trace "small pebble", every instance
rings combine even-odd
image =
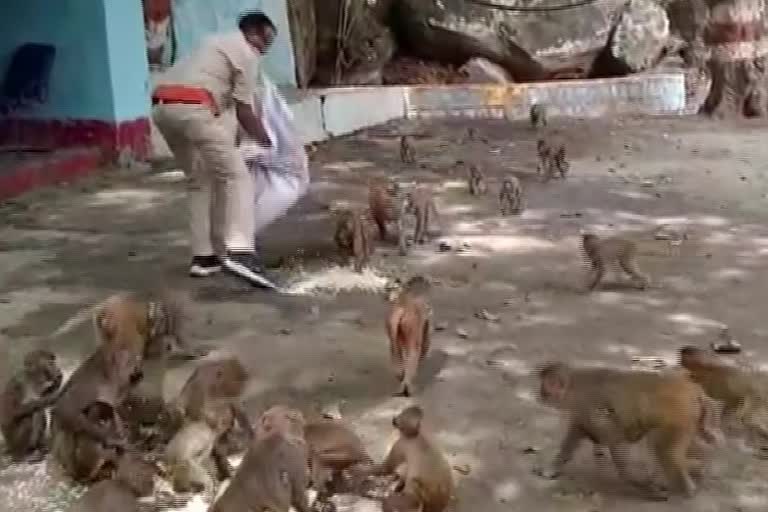
[[[455,331],[458,336],[463,339],[467,339],[469,336],[469,332],[462,328],[457,328],[456,331]]]
[[[470,466],[468,464],[464,464],[462,465],[455,465],[454,464],[453,469],[463,475],[467,475],[470,474],[471,470]]]
[[[292,334],[293,331],[291,329],[287,328],[283,328],[278,332],[283,335],[288,335]]]

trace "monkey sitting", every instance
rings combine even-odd
[[[401,386],[395,396],[410,396],[413,390],[413,383],[420,365],[427,356],[430,346],[432,311],[428,296],[430,284],[423,276],[415,276],[408,281],[390,309],[386,325],[390,346],[391,361]]]
[[[390,510],[443,512],[453,498],[455,487],[450,466],[444,455],[435,442],[424,434],[421,427],[424,412],[419,406],[410,406],[401,411],[392,421],[393,425],[399,432],[399,436],[383,463],[373,468],[370,473],[376,475],[385,475],[398,474],[403,486],[392,499],[384,504]]]
[[[735,422],[744,427],[752,441],[756,441],[761,451],[768,451],[768,375],[729,364],[716,355],[697,347],[686,346],[679,349],[680,364],[687,370],[694,381],[701,385],[710,397],[723,404],[722,417],[723,423],[731,424]]]
[[[72,508],[70,512],[102,512],[108,510],[119,512],[140,512],[138,498],[152,496],[154,488],[154,477],[158,469],[153,465],[143,461],[137,454],[127,453],[119,459],[116,475],[111,479],[99,482],[89,488]]]
[[[231,482],[208,512],[238,512],[246,510],[269,510],[273,512],[288,512],[291,507],[298,512],[310,512],[306,491],[309,481],[307,468],[308,452],[303,436],[305,422],[302,414],[298,411],[282,406],[276,406],[266,412],[259,421],[256,430],[255,437]]]
[[[529,112],[529,117],[530,123],[533,129],[537,129],[541,127],[546,127],[548,122],[548,115],[546,105],[537,103],[531,106]]]
[[[511,214],[521,214],[523,207],[523,193],[522,186],[518,178],[513,175],[507,175],[503,181],[499,193],[500,213],[504,216]]]
[[[362,272],[363,267],[367,265],[373,252],[373,246],[371,245],[370,232],[366,215],[361,211],[348,209],[339,212],[334,238],[340,254],[345,258],[352,261],[354,265],[354,270],[359,273]]]
[[[391,222],[395,222],[398,218],[398,209],[396,205],[401,195],[400,185],[395,181],[372,180],[369,185],[369,190],[368,197],[370,213],[379,231],[380,240],[385,241],[387,237],[387,225]]]
[[[604,368],[573,368],[563,363],[548,363],[539,372],[541,402],[567,413],[570,423],[557,455],[549,469],[539,473],[546,478],[556,478],[570,460],[583,440],[587,439],[608,448],[620,477],[644,491],[649,498],[667,498],[666,494],[655,488],[649,482],[639,481],[629,473],[626,446],[650,435],[651,445],[673,491],[689,496],[694,494],[696,486],[691,477],[688,455],[698,435],[713,443],[719,440],[711,434],[711,409],[701,387],[681,373],[659,373],[623,371]]]
[[[402,135],[400,141],[400,157],[402,162],[406,164],[414,164],[416,161],[415,150],[410,137],[407,135]]]
[[[590,272],[594,274],[588,286],[589,291],[594,290],[602,280],[607,266],[613,263],[618,263],[622,270],[631,277],[639,289],[646,289],[650,283],[649,278],[642,273],[636,261],[637,245],[634,241],[619,237],[601,238],[591,233],[583,233],[582,238],[582,250],[588,262]]]
[[[35,350],[25,354],[22,370],[10,379],[0,397],[0,429],[5,440],[7,450],[14,461],[28,460],[34,462],[42,460],[48,449],[46,436],[47,424],[46,409],[56,402],[63,377],[54,354],[45,350]]]
[[[469,191],[471,195],[484,195],[487,191],[487,184],[485,180],[485,177],[477,165],[469,165],[469,172],[468,181]]]

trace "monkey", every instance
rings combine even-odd
[[[469,174],[468,179],[469,191],[471,195],[484,195],[487,191],[487,186],[484,175],[477,165],[469,165]]]
[[[189,421],[180,429],[166,446],[164,458],[174,491],[179,492],[202,492],[211,499],[215,496],[216,484],[214,480],[214,462],[212,455],[217,440],[231,425],[231,413],[219,407],[205,407],[204,412],[205,419]]]
[[[541,127],[546,127],[548,122],[548,114],[547,110],[546,105],[537,103],[531,106],[529,112],[530,123],[533,129],[537,129]]]
[[[423,276],[415,276],[407,282],[398,297],[392,305],[387,318],[386,327],[389,340],[391,361],[396,373],[400,386],[395,396],[410,396],[413,389],[413,383],[419,366],[427,356],[430,347],[431,325],[433,312],[427,296],[431,285]]]
[[[11,378],[0,396],[0,429],[5,440],[7,451],[16,462],[26,459],[34,463],[43,459],[48,449],[46,436],[47,422],[46,410],[55,404],[63,377],[54,354],[46,350],[33,350],[25,355],[21,371]]]
[[[415,150],[410,137],[407,135],[402,135],[400,141],[400,157],[402,162],[406,164],[414,164],[416,161]]]
[[[552,174],[556,170],[559,174],[561,179],[565,180],[570,170],[570,164],[566,157],[566,153],[565,146],[561,144],[552,156],[551,164]]]
[[[384,462],[373,467],[369,472],[374,475],[389,475],[397,473],[402,481],[401,493],[406,496],[390,501],[391,510],[399,510],[395,506],[411,505],[403,510],[423,510],[423,512],[442,512],[454,497],[455,486],[450,466],[444,455],[434,441],[425,435],[421,427],[424,414],[420,406],[409,406],[392,419],[393,426],[399,431],[399,437],[390,450]],[[413,506],[416,500],[420,506]]]
[[[431,192],[427,187],[419,186],[405,195],[405,201],[400,209],[405,213],[411,214],[415,217],[416,221],[414,232],[414,241],[419,244],[424,244],[431,225],[433,222],[439,222],[439,218],[435,202]],[[405,216],[401,215],[401,222]]]
[[[244,510],[268,510],[272,512],[288,512],[291,507],[298,512],[310,512],[306,491],[309,481],[307,466],[308,454],[307,445],[303,438],[304,418],[300,412],[283,406],[276,406],[266,412],[259,421],[254,439],[229,485],[210,509],[210,512],[238,512]]]
[[[382,503],[382,512],[423,512],[424,510],[422,504],[418,498],[412,495],[399,492],[394,492],[384,499]]]
[[[71,455],[70,474],[75,481],[86,483],[102,480],[111,476],[116,467],[122,448],[121,446],[111,446],[87,436],[79,436],[74,439]],[[93,424],[97,425],[116,439],[122,439],[125,435],[122,422],[115,410],[110,404],[100,401],[96,401],[83,408],[83,415]]]
[[[229,454],[227,438],[232,434],[235,424],[239,425],[249,439],[253,438],[253,429],[247,416],[238,402],[250,375],[236,357],[219,360],[206,362],[198,366],[190,376],[171,406],[175,424],[182,424],[186,422],[197,421],[209,422],[210,408],[215,408],[218,415],[225,415],[227,422],[217,425],[221,427],[213,449],[213,457],[220,481],[231,477],[232,469],[227,459]]]
[[[722,418],[723,423],[737,421],[746,429],[749,436],[758,443],[761,450],[768,450],[768,376],[758,372],[728,364],[716,355],[697,347],[685,346],[679,350],[680,365],[687,370],[693,380],[702,386],[708,395],[723,405]]]
[[[338,482],[342,477],[344,471],[351,471],[353,475],[353,488],[357,489],[361,483],[360,478],[366,473],[361,469],[372,466],[373,462],[357,434],[340,421],[325,418],[319,420],[306,423],[303,434],[308,448],[310,475],[312,485],[318,493],[316,501],[326,502],[335,491],[336,485],[331,489],[329,485]]]
[[[117,512],[141,512],[138,499],[151,496],[154,490],[154,477],[158,470],[154,465],[144,461],[136,454],[126,453],[120,458],[114,478],[101,481],[90,487],[72,507],[69,512],[102,512],[106,510]]]
[[[52,413],[52,454],[67,474],[77,479],[100,473],[80,470],[84,467],[101,467],[108,461],[111,451],[127,447],[121,420],[116,409],[136,381],[141,378],[140,357],[128,345],[112,344],[101,346],[78,367],[64,386]],[[95,460],[86,460],[92,453],[96,453]]]
[[[477,138],[477,129],[473,127],[469,127],[466,132],[465,138],[465,142],[473,142],[478,139]]]
[[[369,185],[369,192],[368,196],[370,213],[378,229],[380,240],[385,241],[387,237],[387,224],[396,221],[399,217],[396,205],[398,197],[401,195],[400,186],[397,182],[386,182],[382,180],[373,180]]]
[[[636,261],[637,245],[634,241],[625,238],[617,237],[601,238],[591,233],[583,233],[582,238],[582,250],[589,264],[590,272],[594,274],[588,286],[588,291],[593,291],[603,279],[606,267],[612,263],[618,263],[622,270],[632,278],[638,289],[646,289],[650,284],[649,278],[642,273]]]
[[[549,469],[539,472],[542,477],[557,478],[584,438],[607,447],[620,477],[645,492],[649,498],[663,499],[669,496],[648,482],[635,479],[628,471],[625,446],[647,437],[673,491],[689,497],[695,493],[696,486],[691,476],[689,455],[698,434],[706,434],[708,418],[705,396],[701,387],[682,373],[662,373],[625,371],[603,368],[575,368],[563,363],[556,362],[544,365],[538,373],[540,383],[539,398],[541,402],[569,414],[569,425],[558,453]]]
[[[349,209],[340,212],[338,219],[334,238],[340,254],[347,259],[352,261],[355,272],[362,272],[363,267],[367,265],[373,252],[373,248],[370,238],[370,233],[365,214],[361,211]]]
[[[518,178],[513,175],[507,175],[504,179],[501,185],[499,193],[500,212],[504,216],[511,214],[520,214],[523,209],[523,193],[522,186]]]

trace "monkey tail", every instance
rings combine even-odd
[[[58,337],[69,332],[90,318],[95,321],[96,313],[102,308],[106,301],[103,301],[95,305],[88,306],[80,310],[49,335],[49,337],[54,338]]]

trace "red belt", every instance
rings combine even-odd
[[[152,95],[152,99],[153,105],[160,104],[184,104],[203,105],[209,107],[217,117],[219,114],[218,108],[211,92],[203,88],[178,85],[158,85],[155,89]]]

